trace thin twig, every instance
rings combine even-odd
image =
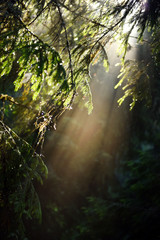
[[[47,8],[52,2],[52,0],[38,13],[37,16],[26,26],[29,26],[33,24],[38,18],[42,13],[43,11],[47,9]]]
[[[100,39],[103,39],[108,33],[112,31],[126,18],[130,11],[129,9],[127,10],[126,10],[125,14],[120,18],[118,22],[117,22],[112,26],[105,31],[96,41],[92,47],[90,51],[90,56],[94,48],[97,44],[98,43],[102,40]],[[133,5],[134,7],[135,2]]]
[[[73,88],[74,90],[75,86],[73,75],[72,59],[71,53],[70,50],[70,46],[68,36],[65,22],[62,15],[59,2],[56,1],[58,0],[54,1],[56,2],[57,7],[59,14],[59,15],[61,19],[62,25],[64,29],[65,32],[66,44],[67,49],[69,58],[69,64],[71,75],[72,88]]]
[[[14,98],[6,94],[0,94],[0,100],[4,102],[3,103],[6,101],[8,101],[12,103],[20,106],[28,109],[32,109],[32,107],[29,107],[20,103],[17,102],[17,100],[16,102]]]
[[[98,26],[100,26],[104,28],[106,28],[106,25],[100,23],[95,20],[92,20],[86,17],[79,14],[72,10],[61,2],[59,4],[64,8],[69,11],[75,15],[84,19]]]

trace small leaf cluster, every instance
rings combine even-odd
[[[127,60],[122,66],[120,72],[121,72],[118,77],[120,79],[116,86],[115,85],[115,89],[121,86],[122,84],[122,90],[124,90],[124,95],[118,101],[119,105],[120,105],[124,102],[127,97],[131,97],[132,101],[130,104],[130,110],[132,110],[135,105],[136,101],[145,99],[148,104],[148,106],[151,100],[150,91],[150,87],[149,76],[148,76],[146,67],[143,62],[143,61],[140,62],[131,60]]]

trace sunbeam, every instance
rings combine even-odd
[[[51,133],[47,144],[46,145],[46,151],[48,155],[48,161],[50,164],[50,168],[59,176],[63,179],[63,191],[65,191],[67,199],[72,198],[76,196],[76,185],[84,193],[92,192],[97,186],[97,191],[100,186],[107,190],[107,186],[111,181],[115,181],[114,177],[117,157],[117,152],[124,151],[123,146],[127,142],[128,132],[127,124],[128,120],[128,105],[126,104],[122,107],[118,107],[117,99],[122,95],[122,90],[114,90],[114,87],[117,82],[117,77],[119,73],[119,67],[114,67],[120,60],[116,52],[117,44],[113,44],[110,48],[108,56],[110,61],[110,69],[108,73],[105,70],[102,64],[97,64],[96,66],[92,66],[91,71],[92,80],[91,85],[91,89],[93,96],[93,102],[94,108],[92,114],[88,115],[87,110],[80,107],[79,104],[75,105],[73,109],[66,113],[64,115],[60,120],[57,127],[57,130]],[[135,57],[134,50],[132,49],[132,54],[129,54],[129,57]],[[75,188],[71,189],[74,184]]]

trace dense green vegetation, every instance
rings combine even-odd
[[[160,102],[159,67],[160,63],[159,24],[160,2],[155,0],[93,1],[26,0],[1,0],[0,5],[0,179],[0,239],[46,239],[67,240],[71,239],[104,240],[108,239],[117,240],[160,239],[159,229],[160,221],[160,200],[159,189],[160,165],[159,161],[160,153],[160,124],[159,119],[160,115],[159,106]],[[111,66],[110,51],[114,45],[119,46],[118,55],[120,73]],[[128,57],[135,47],[135,43],[138,46],[133,58]],[[130,41],[133,37],[134,41],[133,47]],[[117,102],[121,105],[118,109]],[[109,82],[106,84],[106,76]]]

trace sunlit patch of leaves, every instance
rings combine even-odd
[[[122,66],[118,78],[120,78],[119,82],[116,84],[115,89],[122,86],[122,90],[124,91],[124,95],[118,100],[119,105],[120,105],[124,102],[127,97],[131,97],[132,101],[130,104],[130,110],[132,110],[135,105],[136,101],[145,99],[148,106],[150,104],[151,100],[150,89],[149,76],[148,76],[146,67],[143,61],[139,62],[131,60],[127,60]]]

